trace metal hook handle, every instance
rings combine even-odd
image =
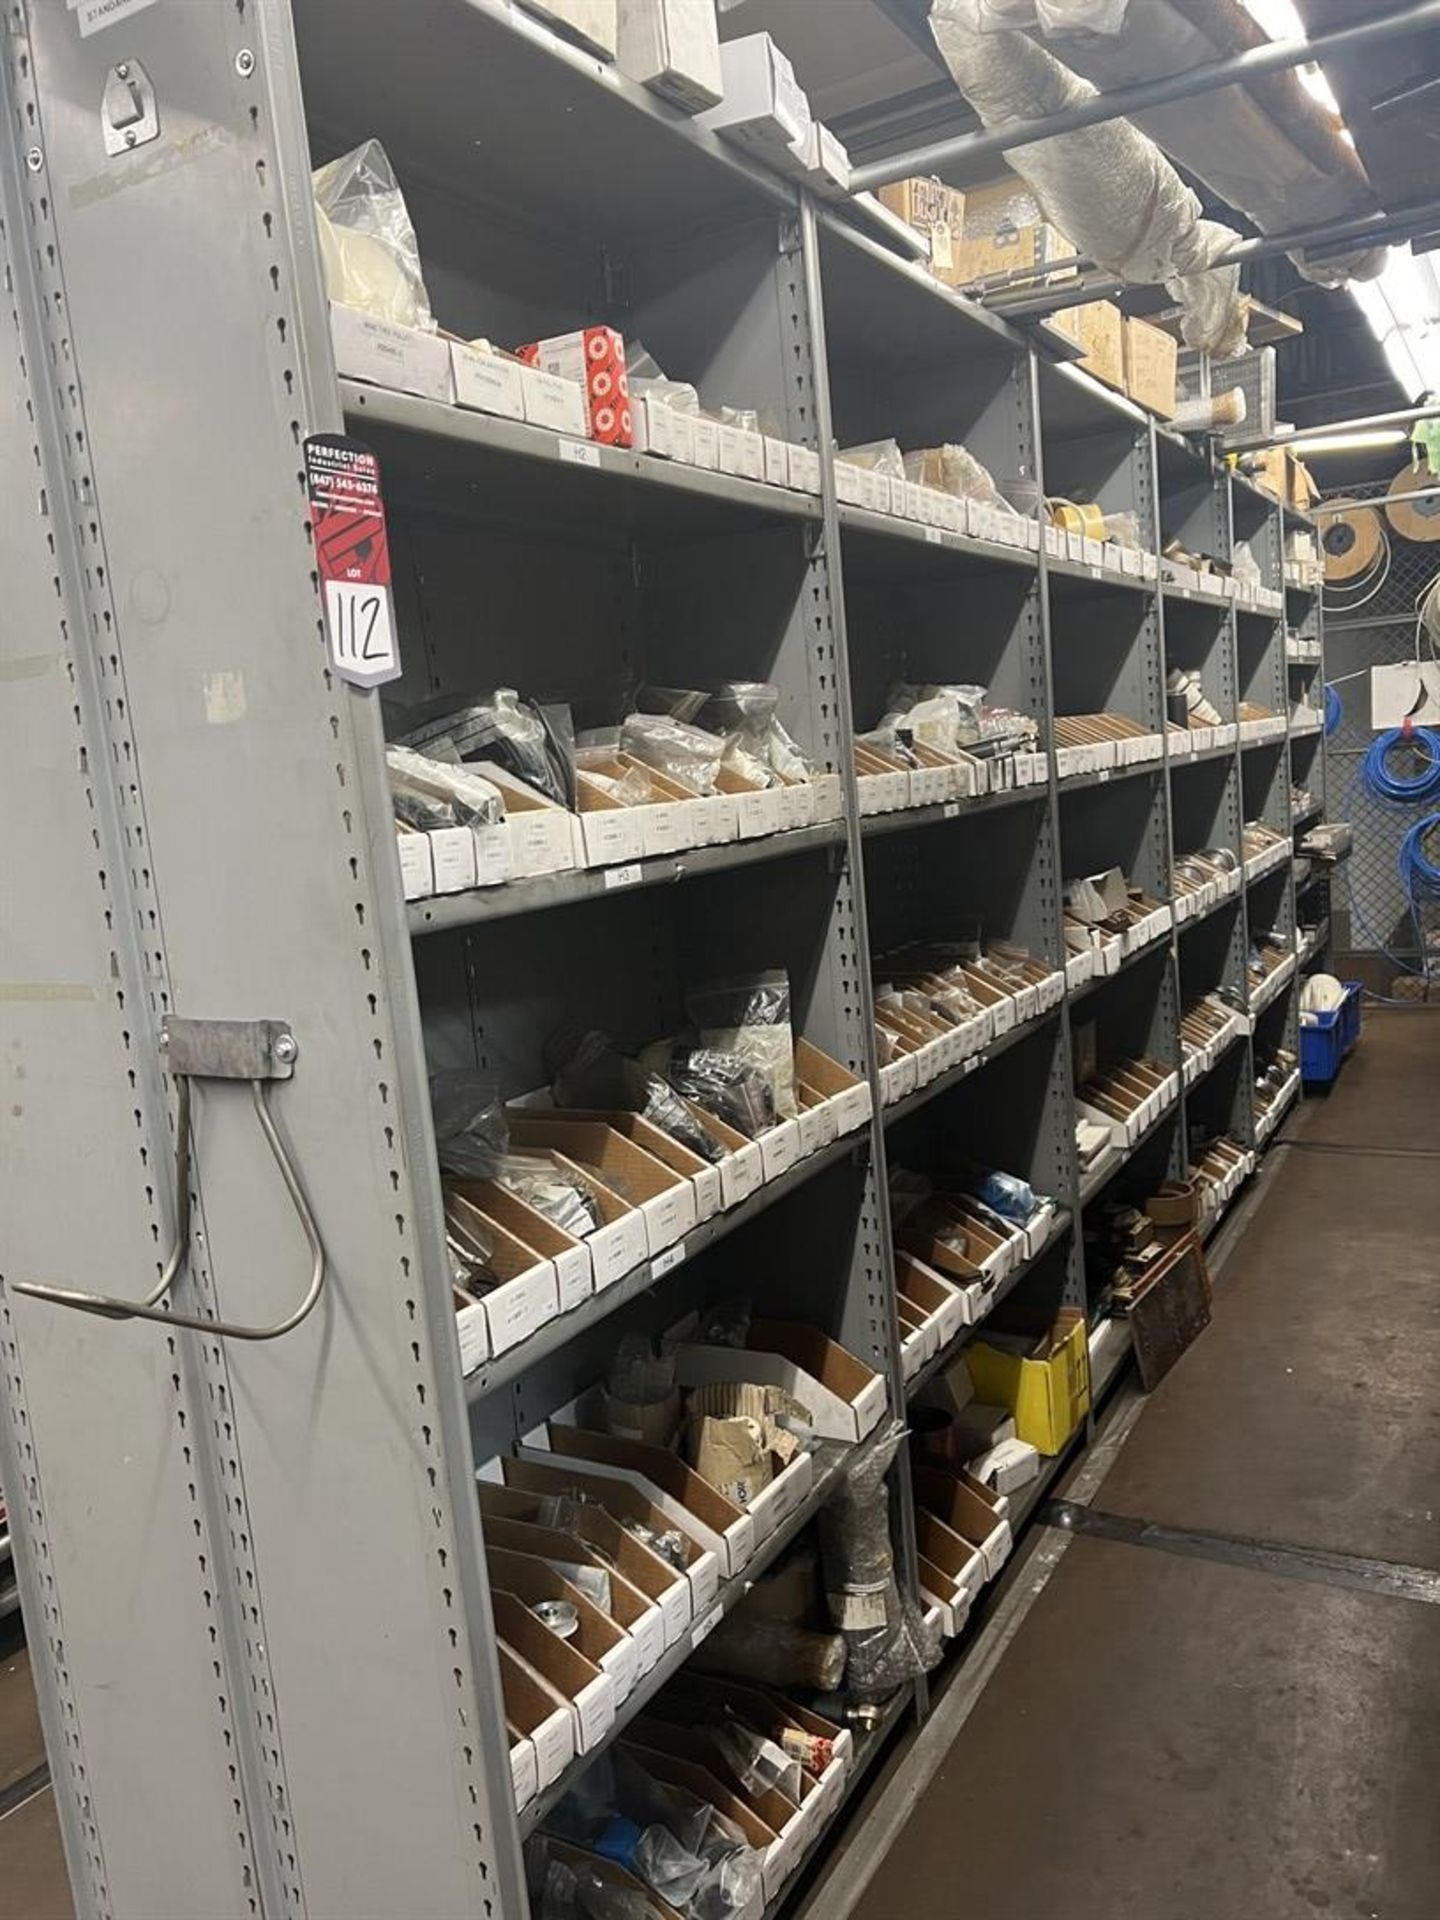
[[[273,1156],[304,1233],[312,1259],[311,1283],[296,1310],[272,1326],[256,1327],[171,1312],[157,1305],[185,1267],[190,1239],[191,1106],[191,1074],[177,1070],[178,1095],[176,1162],[177,1200],[177,1236],[155,1289],[140,1301],[34,1283],[10,1282],[11,1290],[50,1303],[116,1320],[140,1319],[220,1337],[257,1342],[271,1341],[297,1328],[316,1306],[323,1290],[327,1266],[323,1242],[297,1172],[282,1141],[269,1108],[267,1085],[261,1077],[248,1079],[257,1122]],[[285,1068],[294,1057],[292,1040]]]

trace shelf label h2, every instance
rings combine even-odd
[[[395,627],[387,527],[378,462],[373,452],[362,443],[342,435],[314,435],[305,442],[306,469],[316,564],[323,588],[329,656],[334,671],[342,678],[360,687],[373,687],[399,677],[402,672]]]

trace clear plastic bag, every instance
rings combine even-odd
[[[398,737],[400,743],[427,757],[459,763],[490,763],[506,771],[562,807],[572,807],[574,795],[574,758],[573,731],[568,708],[542,707],[521,697],[515,689],[500,688],[472,697],[440,696],[408,714]]]
[[[624,753],[674,780],[691,791],[704,795],[712,795],[725,750],[724,739],[668,715],[636,712],[627,716],[622,724],[620,744]]]
[[[778,1789],[799,1800],[799,1765],[779,1744],[735,1721],[728,1721],[711,1728],[711,1737],[735,1777],[749,1793],[757,1793]]]
[[[444,1069],[433,1074],[429,1085],[438,1157],[444,1170],[466,1178],[484,1179],[496,1177],[508,1151],[509,1139],[498,1083],[493,1076],[470,1069]]]
[[[546,1045],[546,1063],[557,1105],[564,1109],[635,1112],[711,1164],[723,1156],[719,1147],[662,1077],[621,1053],[605,1033],[566,1026],[553,1033]]]
[[[750,1139],[774,1125],[776,1114],[773,1088],[765,1075],[751,1062],[737,1054],[701,1046],[671,1046],[666,1042],[661,1050],[667,1079],[676,1094],[709,1112]]]
[[[526,1847],[526,1868],[532,1920],[654,1920],[655,1910],[644,1889],[619,1885],[604,1879],[595,1867],[580,1861],[562,1860],[549,1852],[541,1835]]]
[[[745,1059],[764,1077],[772,1093],[775,1110],[779,1118],[794,1118],[798,1113],[789,981],[784,971],[773,970],[749,979],[713,983],[690,992],[686,998],[687,1010],[699,1029],[703,1045]]]
[[[840,450],[836,458],[849,465],[883,474],[892,479],[904,480],[906,476],[905,459],[897,442],[893,438],[876,441]]]
[[[773,683],[723,682],[707,700],[703,715],[706,725],[722,735],[738,735],[746,750],[765,763],[775,775],[790,783],[808,780],[812,770],[808,760],[778,718],[780,691]]]
[[[493,825],[504,821],[504,806],[498,790],[480,775],[430,759],[404,746],[388,745],[386,751],[387,769],[397,817],[423,830],[446,825]]]
[[[319,169],[312,175],[327,290],[332,301],[410,328],[433,331],[435,327],[421,267],[418,244],[403,194],[382,145],[372,139]]]
[[[996,1170],[987,1173],[976,1182],[975,1197],[992,1210],[1004,1218],[1023,1225],[1035,1212],[1037,1204],[1035,1193],[1028,1183],[1011,1174]]]
[[[564,1175],[550,1160],[538,1156],[507,1154],[501,1162],[495,1176],[505,1188],[574,1239],[584,1239],[603,1223],[599,1208],[593,1196],[577,1181]]]
[[[846,1639],[847,1656],[844,1682],[847,1695],[858,1701],[879,1701],[939,1661],[939,1636],[928,1631],[916,1605],[899,1592],[889,1530],[887,1475],[905,1434],[898,1422],[886,1439],[851,1466],[820,1514],[820,1533],[827,1594],[833,1623]]]
[[[911,451],[903,455],[904,477],[913,483],[944,492],[957,498],[970,499],[992,506],[1005,504],[989,470],[961,444],[946,443],[936,447]]]
[[[698,391],[693,385],[669,379],[641,342],[633,339],[627,341],[626,356],[628,383],[632,398],[652,398],[680,412],[695,415],[700,411]]]

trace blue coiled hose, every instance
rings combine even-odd
[[[1428,728],[1415,728],[1408,742],[1402,730],[1392,729],[1377,737],[1364,757],[1361,768],[1361,778],[1366,791],[1373,797],[1392,804],[1407,805],[1422,803],[1440,795],[1440,733]],[[1416,745],[1427,757],[1428,763],[1413,777],[1400,777],[1391,773],[1387,758],[1392,751],[1405,744]]]
[[[1325,688],[1325,718],[1324,729],[1327,737],[1333,736],[1338,730],[1343,720],[1343,704],[1337,686],[1328,683]]]
[[[1426,850],[1428,836],[1440,834],[1440,812],[1434,812],[1410,829],[1402,841],[1398,858],[1400,876],[1413,910],[1417,911],[1424,904],[1440,904],[1440,868],[1430,858]]]

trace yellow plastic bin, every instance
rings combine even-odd
[[[975,1341],[966,1356],[977,1399],[988,1404],[1005,1406],[1014,1415],[1018,1437],[1049,1456],[1061,1451],[1088,1411],[1091,1403],[1088,1332],[1084,1315],[1075,1309],[1062,1309],[1053,1326],[1028,1355]]]

